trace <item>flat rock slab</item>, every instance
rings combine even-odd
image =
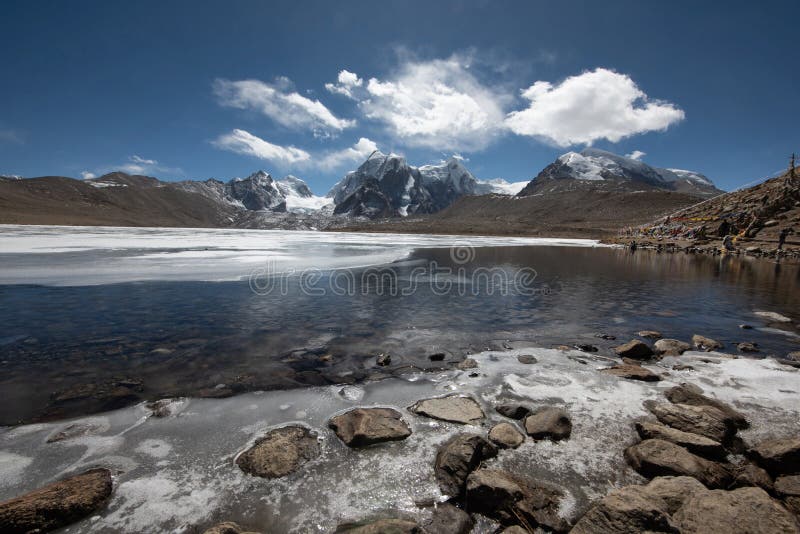
[[[489,440],[500,448],[517,448],[524,442],[525,436],[514,424],[503,422],[493,426],[488,433]]]
[[[438,448],[434,466],[434,471],[437,482],[442,493],[449,496],[458,496],[462,494],[468,475],[474,470],[485,460],[495,457],[498,449],[491,443],[481,436],[476,434],[458,434],[445,442]]]
[[[472,424],[484,419],[485,415],[479,404],[473,398],[457,395],[420,400],[408,408],[412,413],[445,421],[463,424]]]
[[[723,412],[728,417],[733,421],[737,428],[743,429],[748,428],[749,424],[745,416],[731,406],[719,400],[705,396],[699,387],[689,384],[684,384],[669,389],[664,392],[665,396],[671,403],[699,406],[712,406]]]
[[[412,432],[400,413],[396,410],[388,408],[356,408],[334,417],[329,422],[329,426],[345,444],[351,447],[360,447],[382,442],[402,440],[410,436]]]
[[[532,414],[525,418],[524,426],[527,434],[535,440],[541,440],[548,439],[553,441],[557,441],[569,438],[571,434],[572,424],[569,414],[564,409],[553,407],[545,407],[539,409]]]
[[[742,488],[731,491],[718,491],[699,492],[689,498],[672,518],[682,534],[705,534],[711,532],[720,532],[728,534],[752,533],[765,534],[800,534],[800,527],[795,517],[760,488]]]
[[[100,468],[90,470],[83,473],[51,484],[19,497],[0,503],[0,531],[4,534],[19,534],[50,531],[70,524],[89,516],[105,505],[113,490],[112,474],[108,469]]]
[[[277,478],[285,476],[295,471],[304,464],[320,455],[320,446],[316,434],[307,428],[300,426],[287,426],[270,430],[265,436],[257,440],[253,446],[239,456],[236,461],[237,465],[245,472],[251,475],[266,478]]]
[[[624,453],[625,459],[631,467],[642,475],[649,478],[661,476],[691,476],[711,488],[723,488],[728,487],[732,480],[732,474],[720,464],[700,457],[677,445],[660,439],[648,439],[626,449]]]
[[[639,365],[626,364],[624,364],[602,369],[600,372],[626,379],[648,382],[653,382],[660,381],[661,377],[657,374]]]
[[[722,444],[703,436],[683,431],[655,423],[647,422],[635,422],[635,427],[639,435],[643,440],[650,439],[660,439],[671,442],[685,448],[689,451],[700,456],[716,459],[725,459],[727,452]]]
[[[644,330],[637,333],[638,336],[650,339],[656,340],[662,338],[662,333],[658,331],[650,330]]]
[[[663,424],[682,431],[697,434],[718,442],[722,443],[734,435],[736,431],[734,421],[720,410],[712,406],[697,406],[682,404],[658,403],[646,400],[645,407]]]

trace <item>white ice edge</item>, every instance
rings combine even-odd
[[[43,226],[0,225],[0,255],[8,255],[0,268],[0,284],[91,285],[149,280],[196,281],[230,281],[245,278],[257,267],[268,267],[272,273],[308,269],[327,270],[381,265],[406,258],[414,249],[429,248],[511,246],[560,246],[603,247],[597,240],[578,239],[474,236],[451,236],[420,234],[388,234],[270,230]]]

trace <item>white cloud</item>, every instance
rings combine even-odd
[[[635,160],[640,161],[646,154],[647,153],[639,150],[635,150],[630,153],[626,154],[625,157]]]
[[[82,171],[81,174],[82,179],[87,180],[93,179],[96,178],[96,174],[88,171]]]
[[[21,134],[14,130],[10,129],[0,129],[0,142],[6,142],[16,144],[24,144],[24,140]]]
[[[605,139],[614,142],[635,134],[664,129],[684,118],[684,112],[673,104],[650,99],[640,90],[629,76],[606,69],[600,68],[593,71],[570,77],[557,85],[544,81],[538,81],[520,93],[531,102],[527,109],[510,113],[505,122],[510,130],[519,135],[538,137],[563,147],[575,144],[590,144],[599,139]]]
[[[356,88],[363,86],[363,79],[356,74],[344,69],[338,73],[338,83],[326,83],[325,87],[329,92],[346,96],[349,98],[355,98],[353,91]]]
[[[375,142],[367,138],[361,137],[359,141],[352,146],[338,151],[330,151],[325,153],[314,162],[315,166],[323,170],[331,170],[342,167],[346,164],[359,164],[365,160],[368,156],[378,148]]]
[[[499,132],[504,118],[503,104],[507,97],[483,85],[470,70],[470,58],[454,55],[449,58],[426,61],[408,61],[400,66],[396,75],[383,80],[371,77],[366,86],[366,94],[360,103],[361,109],[368,118],[382,122],[390,134],[400,141],[411,146],[419,146],[442,150],[478,150],[486,147]]]
[[[297,130],[310,130],[320,136],[326,136],[354,126],[357,121],[338,118],[318,100],[313,100],[292,90],[291,81],[281,76],[273,85],[257,80],[248,80],[234,81],[219,79],[214,82],[213,89],[221,105],[242,109],[251,109],[259,112],[285,127]]]
[[[244,130],[235,129],[231,132],[220,136],[212,143],[219,148],[241,154],[249,155],[261,159],[284,165],[289,165],[309,160],[311,156],[307,151],[291,146],[283,146],[274,144],[264,140]]]
[[[127,162],[112,168],[116,170],[135,175],[160,175],[167,174],[182,175],[183,171],[179,168],[161,165],[157,160],[144,158],[134,154],[128,158]],[[109,172],[111,169],[107,169]]]
[[[143,165],[157,165],[158,162],[156,160],[148,159],[143,158],[137,155],[130,156],[130,161],[136,164]]]

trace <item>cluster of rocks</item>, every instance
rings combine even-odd
[[[697,386],[681,385],[665,391],[668,402],[646,401],[645,405],[657,421],[637,421],[634,427],[642,441],[627,448],[623,453],[627,463],[641,475],[652,480],[649,484],[624,487],[614,491],[593,505],[571,530],[580,534],[598,533],[659,532],[692,533],[710,532],[720,529],[728,532],[799,533],[800,498],[800,437],[768,440],[749,448],[736,435],[738,430],[749,427],[746,418],[733,407],[707,396]]]

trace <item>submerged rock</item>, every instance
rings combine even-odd
[[[645,406],[663,424],[682,431],[701,435],[717,442],[723,443],[735,434],[736,429],[733,419],[728,416],[718,409],[712,406],[697,406],[682,404],[658,403],[651,401],[645,401]]]
[[[532,414],[525,418],[524,426],[527,434],[535,440],[539,440],[548,439],[553,441],[557,441],[569,438],[571,434],[572,424],[569,414],[564,409],[553,407],[545,407],[537,410]]]
[[[517,358],[518,361],[523,364],[534,364],[538,361],[534,356],[530,355],[518,355]]]
[[[647,359],[654,355],[652,348],[645,343],[639,340],[633,340],[614,349],[614,352],[621,357],[629,358],[637,360]]]
[[[525,436],[520,432],[516,426],[510,423],[504,422],[495,425],[490,430],[488,434],[489,440],[501,448],[517,448],[524,442]]]
[[[458,496],[462,494],[468,475],[480,465],[482,461],[495,457],[497,453],[497,448],[483,437],[476,434],[459,434],[451,438],[439,447],[434,466],[434,472],[439,487],[443,494],[451,496]]]
[[[391,356],[388,354],[379,354],[376,358],[376,364],[379,366],[388,366],[391,362]]]
[[[723,344],[715,340],[701,335],[696,334],[692,336],[692,344],[696,349],[704,351],[713,351],[718,349],[723,348]]]
[[[760,351],[756,343],[748,342],[741,342],[737,344],[737,348],[740,352],[749,353],[755,353]]]
[[[48,437],[46,441],[48,443],[54,443],[94,434],[95,434],[105,429],[101,425],[88,422],[78,422],[70,424],[58,431]]]
[[[243,471],[251,475],[266,478],[277,478],[285,476],[295,471],[304,464],[320,455],[320,446],[316,434],[303,426],[287,426],[271,430],[263,437],[257,440],[253,446],[238,457],[236,463]]]
[[[533,413],[531,409],[524,405],[516,403],[505,403],[499,405],[495,408],[497,412],[506,417],[517,420],[523,419],[531,413]]]
[[[478,367],[478,363],[475,359],[471,358],[467,358],[457,364],[457,368],[463,370],[472,369]]]
[[[423,534],[423,531],[416,522],[405,519],[393,518],[391,519],[382,519],[339,525],[334,533],[338,534]]]
[[[748,428],[749,424],[745,416],[741,413],[729,405],[721,401],[705,396],[699,387],[689,384],[683,384],[669,389],[665,391],[665,397],[671,402],[675,404],[679,404],[699,406],[711,406],[721,411],[732,420],[735,426],[740,429]]]
[[[627,364],[618,365],[606,368],[600,370],[600,372],[627,379],[649,382],[661,381],[661,377],[657,374],[639,365]]]
[[[660,339],[654,343],[654,349],[657,354],[667,356],[678,356],[691,349],[691,345],[685,342],[679,340],[666,338],[668,339]]]
[[[478,403],[470,397],[455,395],[450,396],[426,399],[419,401],[408,408],[412,413],[440,420],[464,424],[473,424],[485,417],[483,411]]]
[[[468,509],[485,515],[498,521],[503,525],[511,525],[526,524],[532,527],[540,526],[556,532],[565,532],[568,528],[566,521],[558,515],[559,502],[562,494],[558,491],[521,478],[503,470],[480,468],[468,476],[466,488],[466,504]]]
[[[781,438],[765,440],[750,449],[748,453],[754,460],[771,474],[775,476],[790,474],[800,473],[800,437],[789,437],[787,438]]]
[[[728,534],[748,533],[769,534],[795,534],[800,532],[797,521],[792,515],[762,489],[750,487],[727,491],[718,490],[714,491],[698,492],[689,498],[673,517],[682,534],[703,534],[711,532],[722,532]]]
[[[448,503],[443,503],[436,506],[431,519],[423,525],[423,530],[425,534],[468,534],[474,526],[474,522],[468,513]]]
[[[764,311],[755,311],[754,314],[770,321],[774,322],[791,323],[792,319],[781,314],[776,312]]]
[[[700,457],[673,443],[659,439],[648,439],[626,449],[624,455],[627,462],[635,470],[644,476],[650,478],[661,476],[690,476],[697,479],[708,487],[715,488],[727,488],[732,480],[731,473],[720,464]]]
[[[685,448],[692,453],[709,458],[724,459],[727,453],[722,444],[703,436],[697,434],[686,432],[659,424],[647,422],[636,422],[635,427],[639,435],[643,440],[652,439],[659,439],[670,442]]]
[[[68,525],[89,516],[105,505],[113,490],[111,471],[99,467],[51,484],[19,497],[0,503],[0,532],[7,534],[20,534],[51,531]]]
[[[328,425],[348,447],[360,447],[382,442],[403,440],[411,435],[411,430],[398,411],[388,408],[356,408],[334,417],[330,420]]]

